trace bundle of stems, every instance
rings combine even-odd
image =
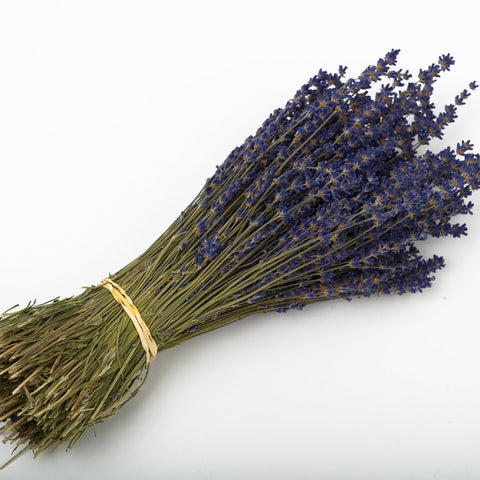
[[[472,203],[464,201],[480,184],[480,155],[471,153],[472,143],[464,141],[435,153],[426,148],[432,138],[442,138],[444,128],[456,119],[457,109],[476,86],[474,81],[438,114],[431,100],[435,80],[454,63],[451,55],[444,55],[413,79],[409,72],[395,68],[398,51],[394,49],[355,78],[345,78],[346,67],[333,74],[321,70],[302,87],[284,108],[275,110],[253,136],[234,149],[196,197],[166,231],[145,252],[113,276],[73,297],[5,312],[0,320],[0,428],[6,442],[32,449],[36,456],[50,447],[73,447],[85,430],[112,415],[140,390],[157,349],[162,350],[251,314],[300,308],[314,302],[375,294],[417,292],[431,285],[433,273],[444,265],[442,257],[423,258],[415,243],[431,236],[465,235],[466,226],[451,222],[453,215],[471,213]]]

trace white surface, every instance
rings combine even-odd
[[[256,129],[271,110],[283,104],[319,68],[333,69],[346,63],[352,76],[392,48],[401,48],[400,64],[414,72],[450,51],[458,63],[438,84],[437,105],[447,102],[472,79],[480,80],[477,16],[466,9],[470,2],[368,2],[245,1],[239,2],[55,1],[0,2],[0,311],[33,298],[40,301],[78,293],[82,285],[94,284],[141,253],[183,209],[230,150]],[[143,391],[114,418],[88,433],[73,451],[44,455],[33,461],[29,452],[0,474],[2,479],[290,479],[471,479],[480,477],[480,335],[479,294],[480,196],[476,194],[476,216],[466,218],[471,234],[464,239],[430,242],[421,248],[446,256],[447,264],[432,288],[421,295],[375,298],[323,304],[290,314],[254,317],[188,342],[159,356]],[[445,145],[468,137],[480,147],[480,95],[477,91],[448,132]],[[0,448],[0,462],[9,459],[10,446]]]

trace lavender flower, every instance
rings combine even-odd
[[[179,298],[189,299],[194,292],[196,306],[193,324],[200,325],[229,312],[284,311],[328,298],[367,296],[372,294],[417,292],[431,285],[435,272],[445,264],[441,257],[423,258],[414,244],[431,236],[460,236],[466,233],[466,225],[451,222],[454,215],[471,213],[472,204],[464,201],[480,183],[480,156],[468,152],[473,148],[469,141],[462,141],[455,150],[448,147],[437,153],[425,149],[433,138],[442,138],[445,127],[456,119],[458,106],[463,104],[471,91],[464,90],[436,116],[432,102],[433,86],[441,72],[449,70],[455,60],[449,55],[442,55],[436,63],[420,71],[415,82],[407,71],[395,68],[398,50],[392,50],[374,65],[368,67],[356,78],[344,79],[346,68],[341,66],[337,75],[321,71],[301,87],[285,108],[275,110],[254,135],[233,151],[207,182],[197,201],[186,213],[197,218],[195,237],[189,240],[194,255],[187,268],[196,269],[178,293]],[[164,316],[166,326],[172,324],[178,312],[167,307]],[[196,277],[215,276],[201,289],[197,288]],[[211,302],[219,295],[223,296],[221,302]],[[477,88],[473,81],[468,88]]]

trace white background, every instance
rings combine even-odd
[[[480,80],[477,15],[466,8],[470,2],[416,2],[198,1],[3,1],[0,7],[0,311],[35,298],[39,301],[80,293],[80,286],[94,284],[141,253],[172,221],[231,150],[255,130],[273,109],[284,104],[301,84],[321,68],[333,70],[343,63],[353,76],[392,48],[401,48],[400,64],[414,72],[450,51],[458,63],[438,84],[437,105],[447,102],[472,79]],[[465,239],[428,242],[421,248],[446,256],[447,265],[431,289],[422,294],[324,303],[299,312],[252,317],[159,354],[142,392],[110,421],[87,433],[74,451],[43,455],[34,461],[29,452],[0,474],[2,479],[213,479],[471,479],[480,477],[480,333],[479,296],[480,196],[477,191],[475,216],[467,218],[470,234]],[[461,111],[457,123],[449,129],[444,146],[468,137],[480,147],[480,95],[478,91]],[[10,446],[1,446],[0,463],[9,459]]]

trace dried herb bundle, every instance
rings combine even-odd
[[[110,278],[126,291],[148,328],[159,351],[250,314],[286,310],[329,299],[419,291],[431,285],[434,271],[443,266],[442,257],[423,258],[414,244],[431,236],[464,236],[467,227],[451,222],[453,215],[471,213],[472,204],[464,201],[480,184],[480,156],[471,152],[472,146],[468,140],[435,153],[424,147],[434,138],[441,138],[444,128],[455,120],[457,109],[471,93],[465,89],[437,115],[431,100],[435,79],[454,63],[448,54],[420,73],[414,82],[409,72],[395,68],[398,51],[393,50],[356,78],[346,79],[344,66],[335,75],[320,70],[282,109],[275,110],[257,132],[232,152],[185,211],[146,252]],[[115,298],[101,283],[74,297],[6,312],[0,320],[0,419],[5,440],[32,449],[36,455],[50,447],[73,446],[87,428],[110,416],[139,390],[148,372],[147,356],[132,321]]]

